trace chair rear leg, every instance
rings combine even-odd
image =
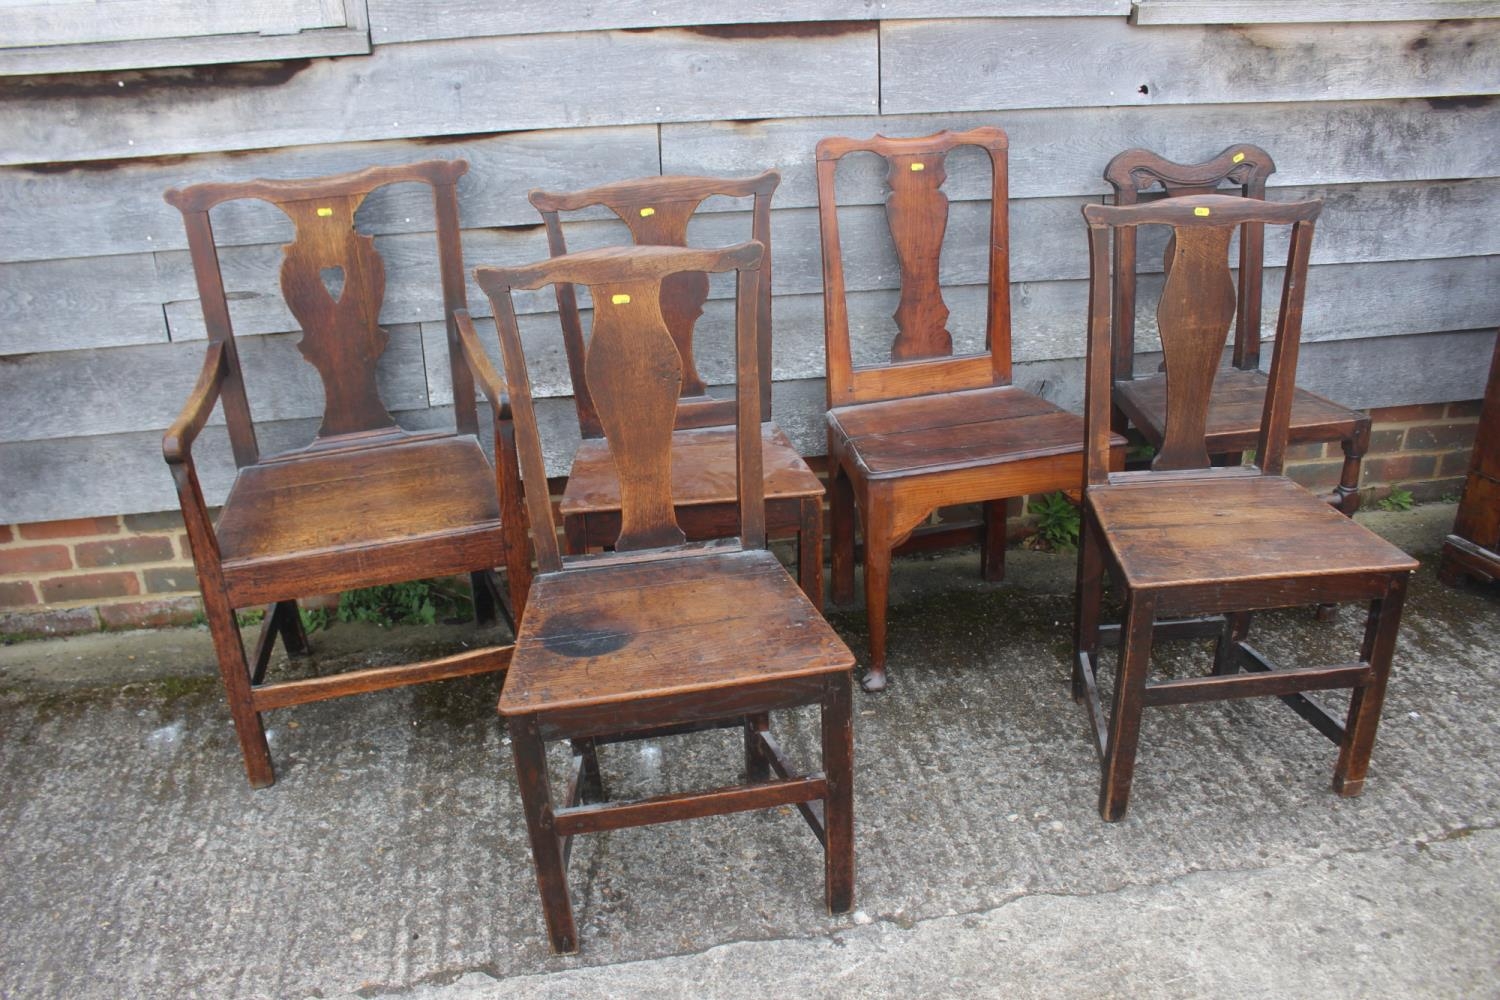
[[[1224,675],[1236,673],[1239,667],[1234,644],[1247,638],[1250,625],[1250,612],[1233,612],[1225,616],[1224,626],[1216,643],[1213,670],[1213,675]]]
[[[1127,808],[1137,750],[1154,627],[1154,599],[1130,591],[1126,596],[1119,659],[1099,801],[1100,815],[1107,821],[1114,822],[1123,818]]]
[[[770,761],[763,751],[759,734],[769,730],[769,715],[764,712],[745,716],[744,723],[744,739],[746,783],[755,783],[770,779],[772,769]]]
[[[1393,579],[1385,597],[1371,602],[1361,656],[1373,668],[1370,681],[1352,692],[1345,732],[1333,781],[1333,789],[1344,797],[1357,796],[1362,792],[1375,739],[1390,671],[1408,579],[1405,573]]]
[[[989,582],[1001,582],[1004,578],[1007,535],[1007,513],[1008,499],[986,501],[983,505],[983,537],[981,549],[981,574],[983,579]]]
[[[851,674],[841,673],[828,680],[822,707],[822,757],[828,790],[824,805],[825,859],[825,900],[830,914],[844,913],[852,908],[854,895],[853,765],[852,695]]]
[[[832,600],[837,604],[847,604],[854,599],[855,499],[852,483],[836,461],[830,464],[829,477],[831,537]]]
[[[523,716],[510,719],[510,731],[517,779],[530,839],[544,918],[553,950],[561,955],[577,952],[577,934],[567,881],[562,842],[555,832],[552,823],[554,809],[546,766],[544,746],[535,716]]]
[[[496,621],[497,607],[495,583],[492,571],[481,570],[470,573],[472,599],[476,626],[484,627],[492,624]]]
[[[865,513],[864,584],[869,640],[869,667],[861,683],[864,691],[873,692],[884,690],[887,685],[886,667],[887,609],[892,553],[892,546],[889,515],[881,503],[872,496],[870,507]]]
[[[799,585],[819,612],[823,611],[824,602],[823,561],[823,518],[821,497],[809,497],[800,502],[798,540],[798,571]]]

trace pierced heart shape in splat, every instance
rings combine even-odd
[[[345,284],[345,272],[341,266],[324,267],[319,271],[321,281],[332,300],[337,303],[341,300]]]

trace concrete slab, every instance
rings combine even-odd
[[[592,836],[577,845],[571,872],[584,952],[568,959],[548,955],[493,679],[473,678],[280,711],[269,715],[280,782],[262,793],[245,786],[206,634],[193,630],[83,637],[0,647],[0,997],[303,997],[842,996],[1500,996],[1500,696],[1500,592],[1437,585],[1431,567],[1452,506],[1361,517],[1423,559],[1405,620],[1391,695],[1365,796],[1341,801],[1329,791],[1334,748],[1277,703],[1228,703],[1148,713],[1132,811],[1123,824],[1102,824],[1095,810],[1097,771],[1082,712],[1066,694],[1072,558],[1013,551],[1009,583],[981,584],[974,553],[898,563],[890,642],[893,690],[856,701],[858,913],[832,919],[822,912],[819,850],[793,812],[755,814]],[[739,749],[727,735],[607,750],[605,776],[618,794],[719,782],[739,768]],[[342,625],[317,636],[316,670],[338,669],[371,647],[386,661],[488,639],[464,627],[388,630]],[[1271,655],[1342,659],[1357,645],[1361,616],[1350,610],[1326,626],[1299,609],[1259,617],[1256,638]],[[813,748],[814,720],[793,715],[782,729],[794,757]],[[863,645],[861,613],[831,616],[858,651]]]

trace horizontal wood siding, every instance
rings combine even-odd
[[[1076,411],[1081,403],[1087,257],[1080,207],[1105,196],[1102,167],[1119,150],[1141,145],[1183,162],[1207,158],[1235,141],[1262,144],[1277,161],[1270,197],[1325,199],[1314,244],[1299,383],[1351,405],[1373,407],[1477,398],[1500,313],[1500,169],[1500,21],[1360,21],[1264,25],[1130,25],[1128,0],[819,0],[752,5],[624,3],[371,0],[369,55],[248,65],[10,79],[0,91],[0,213],[0,395],[9,405],[0,429],[0,523],[174,508],[176,498],[160,453],[160,433],[180,407],[202,364],[205,332],[179,214],[161,200],[164,189],[203,181],[308,176],[437,156],[471,161],[458,189],[467,267],[526,263],[548,252],[528,188],[573,189],[646,174],[782,172],[773,212],[775,418],[809,455],[825,448],[821,276],[812,148],[824,136],[912,135],[991,124],[1009,133],[1016,382]],[[323,397],[276,284],[289,222],[268,205],[216,209],[214,220],[253,412],[265,451],[307,443],[316,428]],[[372,195],[356,220],[387,258],[387,293],[380,318],[391,339],[378,373],[389,407],[411,429],[451,425],[452,394],[429,203],[411,185]],[[855,359],[875,360],[892,337],[898,268],[886,236],[880,170],[872,157],[851,157],[839,179]],[[982,340],[986,177],[976,153],[952,156],[945,297],[960,348]],[[552,291],[544,289],[516,296],[552,474],[565,474],[577,432]],[[731,381],[732,290],[715,282],[700,325],[699,365],[713,385]],[[222,500],[233,470],[217,413],[196,449],[209,502]],[[689,233],[704,246],[748,237],[745,204],[715,199]],[[622,240],[621,223],[594,211],[566,223],[572,248]],[[1138,316],[1139,367],[1155,367],[1155,317]],[[497,356],[489,302],[469,284],[481,338]],[[1160,261],[1162,234],[1145,233],[1141,260]]]

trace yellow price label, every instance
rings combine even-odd
[[[925,164],[920,162],[915,162],[909,165],[912,172],[919,172],[925,170]]]
[[[1245,159],[1245,154],[1242,152],[1240,152],[1235,154],[1232,158],[1232,162],[1237,164],[1241,162]]]
[[[629,304],[631,301],[631,296],[628,294],[613,294],[611,300],[613,305],[618,305]]]
[[[333,214],[333,208],[321,207],[316,210],[317,217],[331,217]]]
[[[1206,207],[1195,207],[1194,212],[1195,216],[1206,217],[1210,215],[1211,213],[1210,209]]]
[[[654,207],[642,207],[639,213],[641,217],[649,217],[655,214],[656,211]]]

